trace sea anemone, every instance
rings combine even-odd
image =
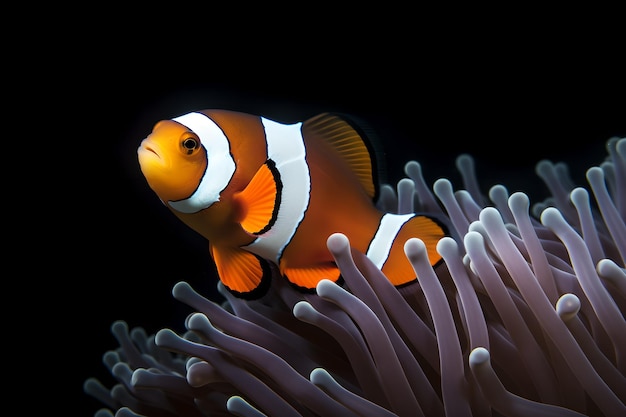
[[[585,172],[590,189],[574,186],[565,165],[541,160],[535,170],[551,192],[550,198],[531,207],[529,197],[520,191],[510,195],[503,185],[493,186],[486,197],[479,188],[471,155],[456,158],[464,189],[455,191],[448,179],[438,179],[430,190],[423,179],[420,165],[413,160],[405,165],[406,176],[394,188],[384,184],[378,205],[385,210],[401,213],[419,211],[437,215],[449,224],[451,236],[441,239],[437,247],[445,262],[432,269],[422,241],[412,237],[403,248],[419,279],[411,285],[396,289],[364,254],[352,249],[346,235],[329,235],[327,244],[345,280],[342,286],[322,279],[315,294],[302,294],[276,275],[267,296],[251,302],[234,297],[218,283],[224,302],[219,304],[198,293],[186,281],[175,284],[172,296],[196,311],[186,318],[184,335],[165,328],[150,336],[141,328],[129,329],[124,321],[113,322],[111,330],[121,346],[104,354],[104,363],[119,382],[110,389],[92,377],[84,383],[85,392],[105,404],[96,416],[329,416],[625,416],[626,408],[626,138],[613,137],[606,142],[607,160]]]

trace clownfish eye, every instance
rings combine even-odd
[[[188,155],[192,154],[193,151],[199,148],[200,144],[200,142],[196,139],[192,137],[187,137],[182,140],[182,147],[183,149],[186,153]]]

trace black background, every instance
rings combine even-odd
[[[45,56],[22,50],[19,54],[31,55],[37,76],[30,76],[14,106],[23,117],[21,132],[37,126],[44,161],[31,162],[46,169],[36,180],[47,193],[28,218],[43,222],[44,237],[24,250],[30,256],[23,268],[45,267],[38,290],[45,300],[41,312],[61,314],[47,319],[54,334],[46,340],[59,349],[64,366],[50,380],[67,379],[65,374],[69,369],[71,385],[59,399],[56,407],[72,410],[77,415],[91,415],[101,405],[82,394],[82,381],[93,375],[109,385],[113,382],[101,362],[102,353],[117,346],[108,328],[118,318],[153,333],[166,326],[181,331],[188,309],[172,298],[171,287],[182,279],[207,296],[214,294],[215,277],[205,241],[178,221],[160,204],[141,176],[135,150],[157,121],[202,108],[224,108],[254,113],[285,122],[299,121],[323,111],[352,113],[368,121],[382,138],[387,155],[388,178],[393,184],[403,176],[403,164],[412,158],[421,163],[428,183],[445,176],[457,187],[461,186],[453,160],[461,153],[472,153],[484,191],[499,182],[511,191],[527,191],[535,202],[548,192],[532,171],[539,159],[568,162],[575,182],[584,186],[584,170],[605,158],[604,144],[610,136],[626,136],[626,86],[618,58],[623,50],[587,36],[596,32],[576,25],[553,33],[550,21],[542,34],[522,23],[507,31],[506,22],[489,30],[472,26],[450,34],[446,18],[434,32],[408,29],[381,37],[379,26],[367,26],[346,36],[321,30],[339,26],[337,21],[316,27],[308,40],[295,40],[287,30],[274,37],[234,25],[227,31],[206,26],[206,33],[186,35],[184,22],[169,22],[163,15],[164,23],[148,21],[130,36],[123,30],[137,22],[111,22],[95,36],[86,23],[49,43]],[[33,255],[32,245],[46,255],[46,262]]]

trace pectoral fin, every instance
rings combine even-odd
[[[272,160],[268,160],[259,169],[244,190],[236,194],[234,198],[239,205],[240,212],[239,221],[243,229],[248,233],[252,235],[259,235],[264,233],[270,229],[276,220],[279,206],[282,187],[278,170]]]
[[[219,278],[226,288],[240,298],[251,299],[257,298],[263,295],[269,287],[271,276],[271,271],[267,261],[249,252],[239,248],[227,247],[217,247],[210,244],[210,251],[217,268]]]

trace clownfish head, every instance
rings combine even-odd
[[[138,149],[138,157],[141,170],[150,187],[164,203],[181,200],[190,196],[197,188],[206,169],[207,163],[206,151],[197,135],[182,125],[170,120],[160,121],[155,125],[150,135],[143,140]]]
[[[158,122],[149,136],[142,141],[138,149],[138,157],[141,170],[150,187],[165,204],[176,212],[186,214],[195,213],[207,208],[220,199],[220,194],[228,185],[235,170],[235,164],[230,153],[230,143],[220,128],[208,117],[200,113],[190,113],[177,118]]]

